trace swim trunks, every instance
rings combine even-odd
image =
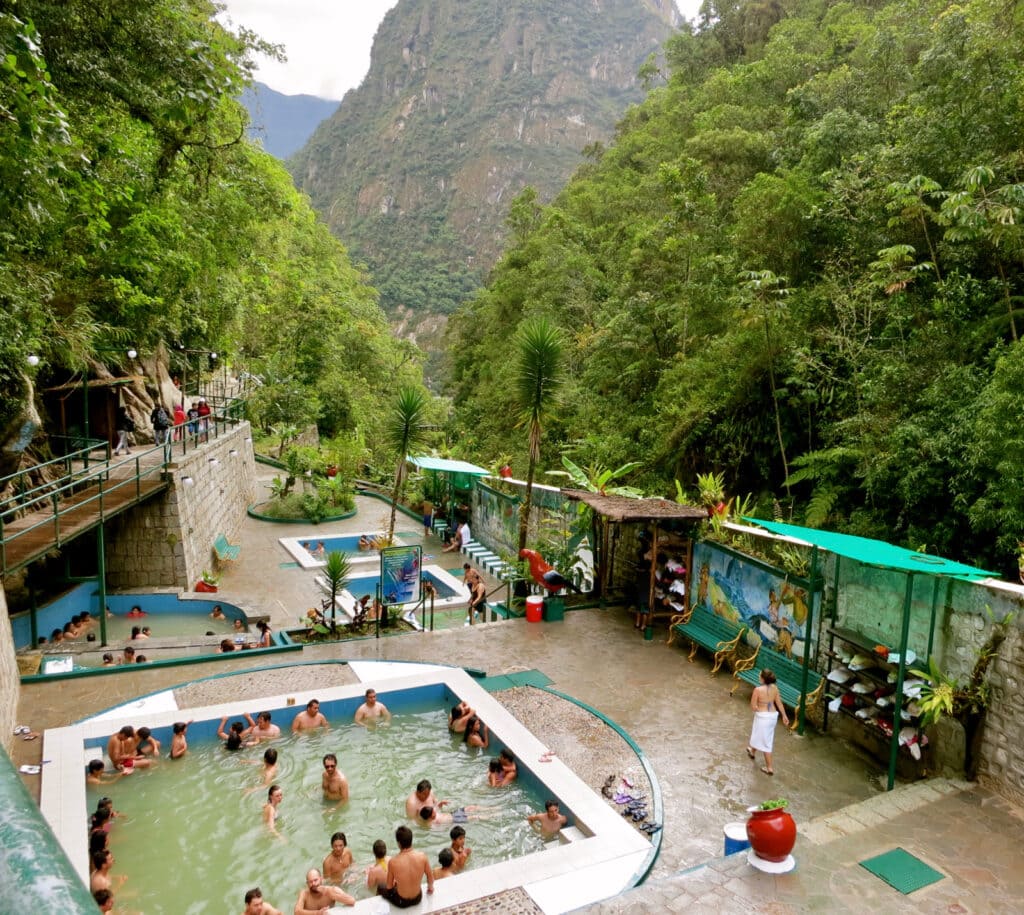
[[[422,891],[418,893],[414,898],[406,899],[399,894],[396,887],[389,888],[391,889],[378,890],[379,895],[386,899],[398,908],[406,908],[414,906],[420,903],[422,899]]]
[[[464,823],[468,822],[468,815],[464,807],[460,807],[453,811],[452,812],[452,823]]]

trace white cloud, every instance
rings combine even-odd
[[[258,79],[277,91],[289,94],[310,94],[339,101],[347,90],[359,85],[368,70],[373,37],[381,20],[399,0],[220,0],[226,10],[219,17],[227,23],[246,27],[271,43],[284,45],[288,59],[286,64],[264,58],[259,59]],[[693,19],[697,14],[701,0],[675,0],[683,16]]]

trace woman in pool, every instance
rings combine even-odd
[[[464,742],[468,747],[483,748],[487,748],[489,743],[489,733],[487,727],[477,716],[472,716],[466,724]]]
[[[233,751],[241,749],[243,745],[243,740],[242,735],[245,729],[245,724],[241,721],[236,721],[231,724],[229,732],[224,730],[224,726],[228,719],[228,716],[223,716],[221,720],[217,733],[218,737],[226,742],[224,745],[226,750]]]
[[[256,647],[263,648],[269,648],[272,644],[272,633],[271,628],[267,622],[261,620],[257,622],[256,627],[260,634]]]
[[[145,617],[147,614],[142,610],[140,606],[134,605],[126,615],[129,618],[138,618]]]
[[[331,851],[325,858],[322,865],[322,872],[324,880],[338,884],[342,883],[348,868],[352,865],[353,857],[347,846],[347,840],[343,832],[335,832],[331,837]]]

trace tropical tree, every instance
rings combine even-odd
[[[389,415],[384,431],[385,440],[398,452],[391,502],[390,515],[387,536],[388,544],[393,540],[397,505],[406,471],[406,460],[409,450],[422,443],[425,433],[425,422],[427,417],[428,399],[427,394],[421,389],[408,386],[400,389],[396,400]]]
[[[520,510],[518,550],[525,548],[532,497],[533,481],[539,456],[544,425],[555,403],[561,376],[563,338],[559,329],[544,317],[536,317],[521,327],[517,336],[518,360],[516,383],[516,396],[521,412],[520,424],[528,427],[528,467],[525,497]]]
[[[323,569],[323,573],[331,599],[330,618],[330,632],[336,631],[336,597],[347,586],[351,570],[350,561],[345,553],[331,550],[326,557],[326,563]]]

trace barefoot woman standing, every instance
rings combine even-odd
[[[760,768],[768,775],[774,775],[772,755],[775,728],[780,714],[784,724],[788,725],[789,721],[778,690],[774,673],[766,668],[760,671],[761,684],[753,690],[750,704],[754,714],[753,724],[749,744],[746,749],[748,756],[755,760],[757,750],[764,754],[765,765]]]

